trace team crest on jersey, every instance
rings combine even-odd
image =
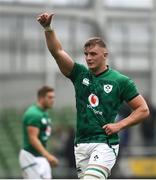
[[[82,82],[82,84],[87,85],[85,86],[89,86],[89,79],[85,78],[84,78]]]
[[[88,96],[89,103],[90,103],[92,107],[95,107],[99,105],[99,98],[94,94],[90,94],[89,98]]]
[[[106,93],[110,93],[112,90],[113,86],[109,84],[105,84],[107,85],[104,85],[104,90]]]
[[[42,124],[47,124],[47,120],[44,118],[41,119]]]

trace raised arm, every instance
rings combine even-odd
[[[73,68],[74,64],[74,61],[72,59],[63,49],[60,42],[57,37],[54,31],[50,26],[52,18],[53,18],[54,14],[50,14],[50,15],[46,13],[42,13],[44,14],[39,15],[37,19],[40,24],[42,25],[45,30],[45,34],[47,46],[52,55],[55,59],[62,73],[66,76],[68,76],[71,72]]]

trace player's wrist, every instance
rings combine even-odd
[[[119,130],[125,129],[127,126],[127,125],[126,121],[122,120],[118,122]]]
[[[49,25],[47,26],[45,26],[44,29],[45,32],[51,32],[52,30],[51,26]]]

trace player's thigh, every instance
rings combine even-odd
[[[36,158],[36,162],[38,165],[38,169],[40,173],[40,176],[45,179],[51,179],[52,177],[52,173],[50,165],[46,158],[42,157],[38,157]]]
[[[37,166],[33,166],[35,167],[30,167],[26,169],[23,169],[22,174],[24,179],[43,179],[41,175]]]
[[[84,175],[84,173],[89,161],[89,156],[86,152],[87,147],[83,144],[80,144],[76,146],[75,145],[74,150],[75,156],[76,166],[78,177],[78,178],[82,178]]]
[[[34,156],[30,153],[24,150],[21,150],[20,153],[19,157],[19,161],[22,171],[23,178],[28,179],[39,179],[41,178],[40,173],[38,170],[39,167],[36,161],[36,157]]]
[[[99,171],[103,172],[103,173],[106,177],[110,174],[111,170],[114,165],[115,164],[119,149],[119,145],[115,145],[109,146],[107,144],[103,143],[99,143],[94,149],[90,157],[88,165],[86,171],[89,169],[96,170],[94,171]]]

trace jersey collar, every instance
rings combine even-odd
[[[96,75],[93,76],[98,77],[99,77],[99,76],[104,74],[108,72],[109,70],[109,66],[107,64],[107,69],[100,73]]]

